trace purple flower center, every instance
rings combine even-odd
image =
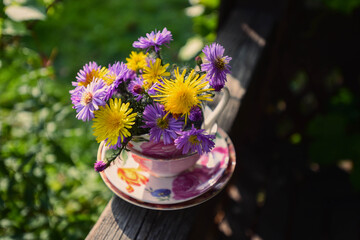
[[[133,87],[133,92],[137,94],[142,94],[143,93],[143,89],[141,85],[137,84]]]
[[[197,137],[196,135],[191,135],[189,138],[189,142],[192,144],[196,144],[200,143],[200,142]]]
[[[224,70],[225,68],[225,63],[223,59],[224,58],[217,58],[215,62],[215,65],[218,70]]]
[[[93,97],[93,96],[91,92],[86,92],[88,93],[84,94],[83,99],[84,104],[87,105],[88,104],[92,101]]]
[[[169,120],[166,118],[158,118],[156,121],[158,127],[162,129],[163,130],[168,128],[169,124]]]

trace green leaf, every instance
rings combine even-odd
[[[40,9],[34,7],[24,6],[10,6],[5,9],[5,13],[9,16],[8,17],[15,21],[19,21],[38,20],[43,20],[47,17],[46,16]]]
[[[2,18],[0,18],[0,39],[2,35],[2,34],[4,19]]]
[[[3,23],[2,33],[3,35],[18,36],[22,36],[29,35],[29,33],[24,24],[25,23],[19,22],[15,22],[8,19],[5,19]]]
[[[128,154],[126,150],[123,150],[121,153],[121,160],[123,161],[122,164],[125,165],[128,158]]]

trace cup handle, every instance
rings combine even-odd
[[[212,128],[224,109],[230,98],[230,94],[228,89],[225,86],[223,89],[223,94],[221,99],[218,104],[209,116],[207,116],[204,120],[203,126],[202,128],[206,130],[204,131],[210,132]]]

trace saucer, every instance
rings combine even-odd
[[[231,177],[235,167],[235,154],[234,147],[226,133],[219,128],[215,140],[215,147],[210,153],[202,155],[195,165],[190,169],[174,177],[159,178],[151,175],[139,167],[139,164],[132,159],[131,154],[121,154],[120,159],[116,159],[113,164],[100,174],[107,186],[117,195],[121,198],[135,205],[151,209],[165,210],[180,209],[197,205],[211,198],[221,191]],[[105,147],[101,144],[98,151],[98,157],[104,156]]]

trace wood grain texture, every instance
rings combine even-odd
[[[231,98],[218,122],[220,127],[226,131],[230,130],[240,106],[240,101],[245,93],[263,49],[266,44],[266,40],[273,26],[273,18],[270,14],[243,9],[244,10],[234,10],[229,17],[227,22],[223,24],[218,33],[218,42],[226,48],[225,54],[232,57],[231,65],[232,67],[232,74],[228,79],[227,85],[231,94]],[[147,210],[130,204],[115,196],[113,197],[88,235],[86,240],[95,239],[187,239],[195,221],[209,221],[209,219],[203,219],[204,207],[210,207],[206,204],[186,209],[166,212],[166,211]]]
[[[162,211],[150,210],[138,207],[124,201],[117,197],[113,197],[104,210],[99,219],[86,238],[87,240],[94,239],[177,239],[185,239],[189,232],[194,219],[194,212],[192,208],[174,211]]]

